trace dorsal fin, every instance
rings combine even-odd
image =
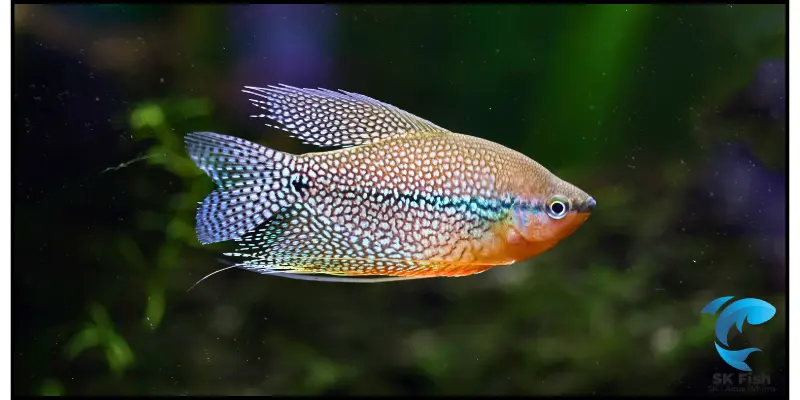
[[[246,86],[243,92],[256,96],[249,100],[256,106],[266,111],[266,114],[252,115],[257,118],[269,118],[283,125],[274,127],[284,130],[308,144],[327,147],[345,147],[362,145],[390,137],[423,132],[449,132],[447,130],[398,108],[363,95],[342,91],[336,92],[325,89],[303,89],[284,85],[262,88]]]

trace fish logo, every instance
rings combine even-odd
[[[728,347],[728,334],[731,327],[735,324],[740,333],[746,320],[750,325],[760,325],[770,320],[776,313],[776,308],[766,301],[753,298],[745,298],[733,302],[721,311],[715,326],[715,346],[722,359],[731,366],[739,370],[748,372],[753,371],[745,361],[750,354],[762,350],[756,347],[739,350],[731,350],[723,348],[722,346]],[[713,300],[702,309],[701,313],[715,315],[725,303],[734,298],[734,296],[725,296]]]

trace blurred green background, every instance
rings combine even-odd
[[[785,391],[787,361],[786,304],[786,5],[520,5],[376,6],[372,5],[226,6],[15,5],[14,14],[13,390],[17,394],[78,395],[480,394],[612,394],[645,395],[708,393],[715,373],[737,372],[722,362],[714,349],[713,316],[699,314],[704,305],[719,296],[758,297],[775,304],[778,314],[766,324],[731,333],[732,348],[760,347],[748,360],[756,372],[771,376],[770,390]],[[579,231],[539,258],[470,277],[362,285],[303,282],[230,269],[186,292],[195,281],[222,266],[216,258],[231,245],[199,246],[194,231],[194,208],[214,187],[182,150],[183,134],[197,130],[231,134],[296,154],[313,150],[255,119],[241,86],[278,84],[348,90],[388,102],[454,131],[486,138],[521,151],[596,197],[599,208]]]

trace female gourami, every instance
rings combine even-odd
[[[352,282],[472,275],[498,265],[508,265],[538,255],[575,231],[589,216],[596,203],[587,193],[559,178],[525,155],[490,141],[450,131],[393,106],[359,94],[318,89],[301,89],[283,85],[264,88],[245,87],[254,105],[265,111],[255,117],[272,119],[297,138],[310,145],[343,147],[335,151],[293,155],[233,137],[207,132],[189,133],[184,140],[191,158],[219,187],[200,204],[196,218],[198,239],[205,244],[235,239],[240,247],[229,255],[246,259],[233,267],[300,279]],[[354,279],[371,275],[382,275],[390,278]],[[310,276],[321,273],[338,277]]]

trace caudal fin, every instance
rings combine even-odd
[[[739,350],[728,350],[723,348],[715,342],[715,346],[722,359],[731,366],[742,371],[750,372],[752,371],[748,364],[745,361],[751,353],[761,351],[759,348],[750,348]]]
[[[203,170],[219,187],[206,197],[197,211],[196,220],[196,230],[199,241],[204,245],[238,238],[273,216],[283,208],[297,200],[290,187],[292,179],[297,177],[295,170],[299,161],[293,155],[273,150],[257,144],[241,139],[209,132],[197,132],[186,135],[185,142],[187,151],[197,166]]]

